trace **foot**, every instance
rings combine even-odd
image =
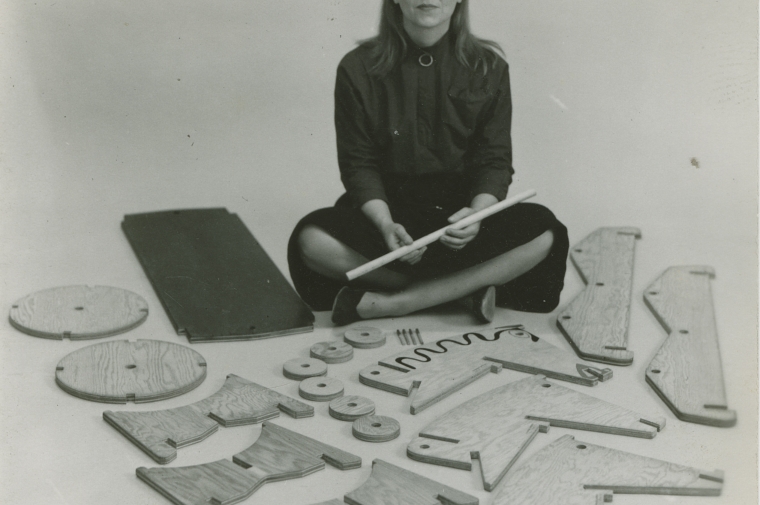
[[[493,320],[495,309],[495,286],[488,286],[478,290],[471,294],[459,300],[461,304],[465,306],[475,317],[480,323],[489,323]]]

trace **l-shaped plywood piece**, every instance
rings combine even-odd
[[[645,302],[669,334],[646,370],[646,380],[680,420],[720,427],[730,427],[736,424],[736,412],[728,409],[727,405],[710,281],[714,276],[714,270],[708,266],[681,266],[670,268],[644,291]]]
[[[550,425],[554,426],[645,438],[652,438],[666,425],[663,417],[649,417],[552,383],[542,375],[523,379],[485,393],[455,408],[421,430],[418,436],[407,446],[407,455],[411,458],[423,462],[470,470],[473,458],[479,458],[484,487],[487,491],[492,491],[538,432],[547,432]]]
[[[230,505],[246,499],[266,482],[304,477],[325,467],[325,461],[342,470],[358,468],[362,465],[359,457],[271,423],[265,421],[258,440],[246,450],[233,456],[233,461],[223,460],[195,466],[166,468],[162,467],[148,469],[143,467],[137,469],[137,476],[177,505],[207,505],[211,503],[221,505]]]
[[[709,472],[578,441],[566,434],[537,453],[508,476],[505,483],[497,490],[492,505],[518,504],[523,505],[598,505],[612,501],[613,493],[630,494],[650,494],[704,496],[718,496],[722,491],[723,473],[719,471]]]
[[[612,377],[612,370],[600,369],[578,361],[574,356],[551,345],[525,330],[521,324],[468,333],[454,337],[440,340],[429,345],[398,353],[360,371],[360,383],[402,395],[409,396],[414,388],[418,388],[410,408],[411,413],[415,414],[471,383],[489,372],[498,373],[503,367],[532,374],[542,374],[554,378],[588,386],[593,386]]]
[[[642,236],[639,228],[621,227],[617,228],[600,228],[589,235],[571,249],[570,257],[587,286],[558,316],[557,325],[580,357],[589,360],[618,365],[631,365],[634,353],[628,350],[628,335],[635,241]]]
[[[230,373],[221,389],[211,396],[194,404],[166,410],[139,412],[120,412],[104,411],[103,418],[153,459],[160,464],[168,463],[176,458],[178,448],[199,442],[217,431],[218,424],[228,427],[257,423],[279,416],[280,410],[295,418],[314,416],[313,407],[237,376]]]
[[[345,495],[345,503],[352,505],[478,505],[479,500],[475,497],[459,491],[379,459],[374,459],[371,475],[361,487]],[[314,505],[344,505],[338,499]]]

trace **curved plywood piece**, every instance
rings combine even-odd
[[[180,395],[193,389],[202,383],[206,376],[206,361],[198,352],[180,345],[156,340],[138,340],[134,342],[123,340],[91,345],[68,354],[57,364],[55,376],[57,384],[68,393],[87,400],[110,403],[143,402],[157,401]]]
[[[81,340],[105,337],[128,331],[144,322],[148,315],[148,305],[142,297],[128,290],[105,286],[92,286],[76,285],[47,289],[30,294],[15,302],[10,310],[9,321],[15,328],[27,334],[43,338]]]
[[[554,378],[588,386],[593,386],[612,377],[610,369],[600,369],[578,361],[576,357],[551,345],[525,330],[521,324],[469,333],[454,337],[440,340],[429,345],[396,354],[360,371],[360,381],[366,385],[409,397],[414,388],[418,388],[410,409],[412,415],[419,412],[490,372],[498,373],[503,367],[532,374],[541,374]]]
[[[165,464],[175,459],[179,448],[199,442],[216,432],[219,424],[228,427],[258,423],[279,416],[280,410],[295,418],[309,417],[314,415],[313,407],[230,373],[221,389],[210,397],[190,405],[166,410],[143,412],[117,412],[107,411],[103,413],[103,418],[158,463]]]
[[[640,229],[631,227],[599,228],[572,248],[570,252],[570,257],[587,286],[558,316],[557,324],[578,355],[588,360],[618,365],[630,365],[633,360],[633,353],[627,349],[635,242],[641,235]]]
[[[539,375],[523,379],[483,394],[455,408],[421,430],[418,436],[407,446],[407,455],[411,458],[423,462],[470,470],[473,458],[479,459],[485,489],[491,492],[539,431],[546,432],[549,426],[555,426],[651,439],[666,425],[663,417],[649,417],[558,385]]]
[[[141,467],[136,470],[137,476],[174,503],[180,505],[198,505],[210,503],[224,505],[234,504],[247,498],[265,483],[302,477],[323,469],[326,462],[342,470],[358,468],[362,465],[359,457],[271,423],[265,421],[258,440],[246,450],[233,456],[233,461],[223,460],[201,465],[169,468],[164,467],[150,468]]]
[[[670,268],[644,291],[644,301],[668,333],[668,337],[646,369],[646,380],[680,420],[720,427],[735,426],[736,412],[728,409],[710,284],[710,279],[714,278],[714,270],[708,266],[681,266]]]
[[[565,435],[537,453],[509,475],[495,495],[492,505],[567,505],[598,505],[612,501],[613,493],[630,494],[653,494],[699,496],[718,496],[722,491],[723,473],[718,471],[709,472],[577,441],[571,435]]]

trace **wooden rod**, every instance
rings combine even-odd
[[[496,203],[486,208],[472,214],[448,226],[442,228],[414,241],[413,243],[399,248],[364,264],[346,273],[348,280],[353,280],[387,264],[411,252],[421,248],[436,241],[445,234],[448,229],[461,229],[486,218],[517,203],[521,202],[536,195],[536,190],[529,190]]]

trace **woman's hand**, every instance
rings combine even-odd
[[[403,246],[412,244],[414,241],[401,224],[391,222],[382,226],[380,230],[383,237],[390,251],[395,250]],[[399,261],[405,262],[411,265],[418,263],[421,259],[427,247],[423,247],[408,254],[400,258]]]
[[[475,238],[479,231],[480,227],[480,221],[461,229],[447,229],[445,234],[440,238],[440,242],[445,246],[453,250],[460,250],[468,243]],[[464,207],[448,218],[449,223],[454,223],[476,212],[476,210],[469,207]]]

